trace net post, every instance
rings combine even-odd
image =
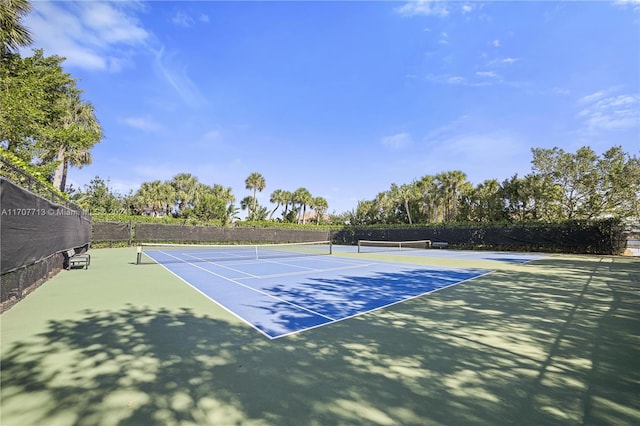
[[[331,240],[329,240],[329,255],[332,255],[333,254],[332,250],[333,244]]]
[[[137,248],[137,258],[136,263],[137,265],[141,264],[142,246],[138,245]]]
[[[359,253],[361,253],[361,242],[362,241],[358,240],[357,245],[358,246],[357,251]]]

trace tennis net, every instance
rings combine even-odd
[[[431,247],[431,240],[420,240],[398,241],[365,240],[358,240],[358,253],[369,252],[384,251],[407,250],[426,249]]]
[[[253,260],[286,257],[297,257],[319,255],[332,255],[332,245],[330,241],[315,241],[309,242],[266,244],[233,244],[229,245],[217,244],[184,244],[142,243],[138,246],[137,255],[137,264],[152,263],[169,263],[184,262],[188,263],[199,262],[214,262],[240,260]]]

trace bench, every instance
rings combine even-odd
[[[85,268],[83,269],[88,269],[90,262],[90,254],[75,254],[75,250],[70,250],[66,252],[67,260],[67,270],[69,270],[73,267],[79,266]]]
[[[432,242],[431,246],[434,248],[447,248],[449,244],[448,242]]]

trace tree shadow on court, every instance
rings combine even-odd
[[[640,326],[638,283],[631,268],[578,261],[567,274],[559,274],[561,264],[538,264],[528,272],[500,272],[369,314],[277,340],[266,339],[248,326],[200,315],[191,310],[154,309],[131,304],[118,311],[87,310],[79,320],[50,321],[46,331],[29,340],[18,342],[2,354],[2,424],[135,425],[199,424],[339,425],[350,424],[384,425],[557,424],[634,424],[640,412],[636,398],[639,390],[637,337]],[[599,268],[608,269],[603,279]]]
[[[386,306],[446,287],[483,274],[488,271],[474,270],[455,270],[424,268],[416,268],[393,272],[372,271],[364,275],[342,275],[332,278],[315,277],[295,284],[279,284],[264,288],[267,293],[290,301],[335,319],[340,319]],[[291,328],[286,318],[282,318],[281,328],[286,329]],[[269,310],[269,307],[256,306],[256,308]],[[277,312],[271,311],[272,315]]]

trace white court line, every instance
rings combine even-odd
[[[204,263],[208,263],[216,266],[246,275],[247,275],[252,278],[259,278],[259,276],[248,273],[241,270],[222,265],[222,264],[215,262],[210,261],[194,256],[187,254],[184,255],[187,256],[194,258],[194,259]]]
[[[285,262],[280,262],[258,258],[255,262],[251,262],[247,264],[254,265],[268,263],[303,269],[304,271],[291,272],[262,275],[256,275],[215,262],[210,261],[191,255],[185,253],[184,255],[204,263],[208,263],[216,266],[246,275],[248,277],[239,277],[234,279],[239,280],[255,279],[268,278],[273,278],[289,276],[303,275],[311,271],[318,273],[352,269],[371,266],[378,264],[379,263],[367,263],[342,261],[335,261],[331,260],[332,263],[345,263],[350,266],[344,266],[332,268],[326,268],[322,269],[307,267]],[[306,256],[300,256],[291,259],[302,259],[307,260]]]
[[[257,289],[230,278],[224,276],[216,273],[205,268],[199,266],[193,263],[186,261],[168,253],[161,251],[160,252],[178,260],[191,266],[195,267],[213,275],[248,289],[279,301],[298,308],[311,313],[318,316],[325,318],[331,321],[335,321],[336,319],[320,313],[314,311],[310,309],[289,301],[288,301],[264,291]]]
[[[347,266],[343,266],[334,268],[320,269],[312,269],[313,272],[319,273],[336,271],[354,269],[376,265],[379,263],[371,263],[369,264],[362,264]],[[266,278],[273,278],[289,276],[304,275],[310,271],[296,271],[298,272],[293,272],[273,274],[256,276],[254,277],[259,279]],[[236,278],[240,280],[245,280],[255,278],[253,277]],[[282,263],[283,266],[288,264]]]
[[[317,269],[304,266],[291,264],[287,263],[263,259],[258,259],[263,263],[269,263],[274,264],[287,266],[296,268],[314,271],[318,270]],[[300,258],[302,257],[297,257]]]

